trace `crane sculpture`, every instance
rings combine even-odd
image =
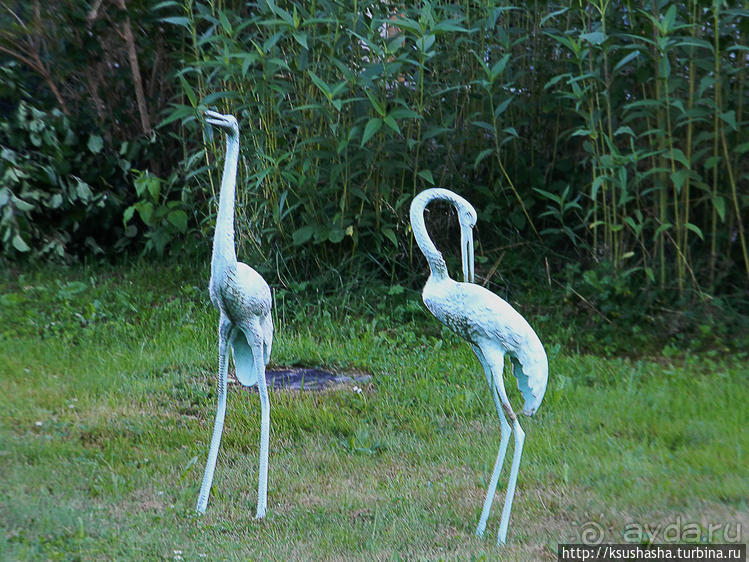
[[[476,211],[467,200],[446,189],[434,188],[419,193],[412,201],[410,208],[410,219],[415,239],[429,265],[430,274],[422,293],[423,302],[434,316],[470,344],[484,370],[500,421],[501,435],[500,446],[476,533],[479,537],[483,536],[510,438],[510,434],[514,432],[515,444],[511,468],[498,536],[498,544],[505,544],[525,435],[511,406],[504,388],[503,371],[505,354],[510,357],[517,382],[524,399],[523,414],[534,415],[543,398],[548,380],[548,366],[546,354],[538,337],[526,320],[505,301],[484,287],[474,284],[472,231],[477,219]],[[465,282],[457,282],[450,278],[445,261],[427,233],[424,217],[425,207],[433,200],[442,200],[451,203],[457,209],[461,233],[462,268]]]
[[[218,405],[208,458],[196,509],[203,514],[207,506],[223,429],[226,407],[228,360],[229,346],[233,353],[237,379],[245,386],[258,385],[261,407],[261,431],[258,494],[256,518],[264,518],[267,507],[267,485],[270,408],[265,376],[265,366],[269,360],[272,346],[273,330],[271,315],[272,298],[269,286],[257,272],[247,265],[237,261],[234,237],[234,213],[236,178],[239,150],[239,127],[235,117],[205,110],[206,122],[223,130],[226,136],[226,155],[219,197],[219,205],[214,236],[209,289],[212,304],[219,310],[219,368]]]

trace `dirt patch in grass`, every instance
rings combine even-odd
[[[164,500],[164,492],[159,493],[151,489],[139,489],[131,493],[129,499],[124,506],[125,511],[132,512],[162,512],[166,509],[166,504]]]

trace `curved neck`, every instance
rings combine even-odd
[[[238,164],[239,146],[238,136],[226,134],[226,156],[219,197],[219,205],[213,244],[213,252],[212,267],[222,264],[227,265],[236,265],[237,260],[236,256],[234,236],[234,212],[237,168]]]
[[[426,258],[430,268],[431,276],[439,280],[443,280],[449,278],[447,266],[443,257],[430,238],[426,229],[424,217],[424,211],[428,203],[436,199],[443,199],[454,203],[454,201],[439,191],[433,190],[427,190],[417,195],[412,201],[410,208],[410,219],[414,236],[419,247]]]

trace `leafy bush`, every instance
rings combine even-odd
[[[749,275],[747,225],[749,177],[746,70],[748,12],[727,2],[598,0],[588,3],[549,1],[520,5],[504,2],[430,0],[398,6],[377,0],[350,3],[339,0],[184,2],[169,0],[157,4],[106,2],[96,14],[62,10],[38,21],[24,7],[17,34],[0,33],[0,44],[7,53],[24,45],[23,31],[61,61],[55,74],[47,59],[36,70],[36,88],[57,93],[61,105],[81,110],[66,124],[55,125],[56,145],[18,123],[18,92],[7,94],[13,141],[3,140],[16,162],[3,160],[6,169],[21,170],[3,193],[2,235],[7,256],[35,243],[47,253],[89,252],[104,243],[89,233],[81,218],[112,212],[95,224],[109,228],[111,245],[164,254],[170,247],[208,251],[224,147],[221,135],[206,135],[195,111],[208,106],[238,115],[242,133],[237,208],[238,240],[249,261],[288,284],[321,277],[331,287],[343,279],[376,279],[411,287],[423,264],[410,235],[407,206],[415,192],[435,184],[464,194],[479,209],[479,260],[490,285],[497,270],[532,279],[566,277],[564,266],[572,260],[580,264],[574,282],[580,295],[600,283],[638,295],[676,291],[680,302],[743,292]],[[41,167],[67,146],[65,128],[75,129],[77,148],[63,186],[50,187]],[[448,216],[436,205],[429,220],[438,245],[453,254]],[[144,133],[160,110],[162,121],[156,141],[135,135],[139,123]],[[95,155],[88,146],[91,133],[105,139],[103,152]],[[27,207],[59,203],[48,217]],[[113,82],[113,99],[102,99],[102,83]],[[120,39],[131,25],[137,45]],[[26,202],[21,190],[46,192]],[[141,63],[139,76],[130,62],[133,54]],[[26,103],[52,117],[53,109]],[[85,20],[88,34],[71,27]],[[623,306],[616,289],[610,302]],[[122,160],[141,171],[131,174]]]
[[[638,284],[687,289],[729,290],[749,274],[744,223],[749,200],[737,187],[749,177],[741,131],[746,123],[745,52],[746,12],[715,3],[708,8],[695,1],[640,5],[627,2],[543,3],[521,6],[480,2],[461,4],[437,0],[403,6],[373,1],[352,6],[333,0],[276,3],[270,0],[253,3],[160,3],[164,21],[182,29],[188,44],[178,76],[183,93],[165,122],[182,121],[187,139],[200,138],[194,108],[216,105],[241,117],[244,154],[239,201],[241,232],[251,233],[244,246],[285,276],[299,278],[333,269],[355,271],[368,261],[393,281],[409,277],[420,257],[410,242],[407,203],[418,190],[438,184],[462,193],[478,206],[484,253],[492,263],[509,243],[539,240],[560,254],[559,268],[573,255],[587,269],[605,259],[616,274],[638,275]],[[193,175],[199,190],[216,185],[219,165]],[[192,160],[203,166],[202,148],[187,141]]]
[[[30,253],[40,257],[66,258],[77,253],[103,253],[102,246],[115,245],[122,237],[122,229],[118,227],[122,194],[112,187],[112,181],[124,182],[128,166],[128,145],[121,146],[122,159],[105,155],[103,139],[98,134],[76,132],[70,120],[58,110],[43,111],[22,100],[9,119],[0,123],[0,175],[2,182],[0,189],[0,237],[4,254],[9,257]]]

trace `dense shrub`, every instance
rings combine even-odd
[[[562,278],[568,261],[578,262],[580,279],[591,288],[604,282],[613,287],[675,289],[680,295],[741,292],[749,276],[747,245],[749,171],[746,106],[747,12],[726,1],[687,0],[506,3],[435,0],[398,6],[381,0],[350,3],[336,0],[181,2],[167,0],[152,6],[138,2],[123,12],[120,2],[103,3],[101,13],[49,18],[58,28],[30,27],[41,37],[63,39],[65,25],[85,20],[98,47],[121,64],[111,75],[132,88],[114,87],[116,101],[138,87],[135,70],[124,71],[129,46],[103,30],[134,28],[149,119],[162,118],[157,149],[135,165],[141,171],[119,206],[138,248],[161,253],[177,242],[208,249],[224,140],[203,130],[196,110],[210,106],[239,116],[243,151],[237,204],[241,250],[256,264],[288,281],[327,273],[354,278],[372,274],[391,280],[407,280],[420,265],[407,222],[407,205],[415,192],[437,184],[460,191],[479,208],[482,272],[489,277],[509,268]],[[85,106],[85,73],[61,64],[66,71],[60,95]],[[108,67],[85,47],[89,40],[76,31],[68,41],[80,60],[102,71]],[[142,105],[131,95],[127,106],[131,124],[143,116]],[[96,122],[117,128],[117,110]],[[439,244],[449,248],[449,233],[435,229]],[[90,108],[103,101],[92,86]],[[433,212],[432,223],[444,226],[445,215]],[[40,88],[55,77],[41,72]],[[12,247],[19,225],[3,243]],[[166,95],[174,92],[170,108],[164,111]]]
[[[129,158],[136,147],[123,142],[118,151],[105,150],[102,136],[93,132],[87,132],[58,109],[42,110],[23,99],[17,105],[0,124],[0,237],[7,258],[32,253],[39,257],[67,259],[72,255],[102,254],[102,247],[122,247],[127,240],[121,221],[122,201],[129,184]],[[5,83],[12,80],[12,67],[3,70]]]
[[[749,275],[745,226],[749,200],[747,184],[745,89],[747,13],[720,2],[617,2],[508,4],[431,2],[396,7],[386,2],[367,2],[354,6],[330,0],[311,3],[191,3],[188,9],[174,1],[161,4],[165,20],[183,29],[190,46],[179,74],[185,104],[176,106],[169,119],[181,119],[192,137],[199,136],[193,106],[215,106],[241,116],[245,154],[240,205],[244,232],[252,233],[250,248],[264,258],[283,263],[292,276],[345,266],[353,258],[370,259],[390,277],[401,277],[413,269],[415,256],[408,231],[406,205],[415,192],[431,185],[445,185],[463,193],[478,206],[485,257],[494,260],[508,244],[539,240],[560,254],[560,266],[572,256],[588,268],[604,260],[613,270],[665,288],[729,287],[744,283]],[[208,186],[205,174],[194,177]]]

